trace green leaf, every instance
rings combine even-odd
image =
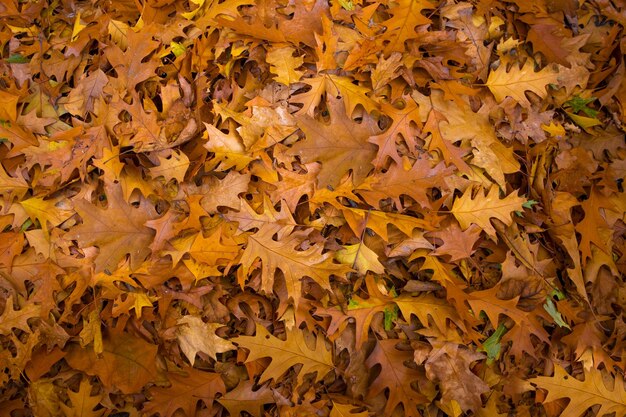
[[[181,55],[185,54],[186,50],[185,46],[178,42],[172,41],[170,45],[172,51],[176,57],[180,57]]]
[[[583,112],[588,116],[592,118],[596,118],[598,111],[592,108],[588,107],[588,103],[589,104],[596,100],[596,97],[592,97],[585,99],[577,95],[573,98],[565,102],[566,106],[571,108],[574,113]]]
[[[30,228],[33,224],[32,220],[29,218],[23,223],[20,229],[21,232],[24,232]]]
[[[493,334],[488,338],[478,350],[486,353],[488,357],[488,364],[499,358],[501,347],[500,343],[501,339],[508,329],[502,324],[500,324]]]
[[[571,328],[563,319],[561,313],[557,309],[555,304],[551,297],[546,297],[546,301],[543,306],[544,308],[553,319],[558,326],[567,328],[571,330]]]
[[[24,57],[20,54],[12,54],[6,61],[11,64],[18,64],[29,63],[30,61],[28,58]]]
[[[555,297],[560,301],[565,299],[565,295],[563,292],[556,288],[554,288],[550,294],[550,297]]]
[[[529,200],[522,204],[522,207],[529,209],[533,207],[531,206],[538,204],[538,202],[534,200]]]
[[[391,306],[385,307],[384,312],[384,326],[385,330],[390,330],[393,328],[393,324],[396,319],[397,321],[398,313],[399,308],[395,305]]]
[[[339,0],[341,7],[348,11],[350,11],[354,9],[354,6],[351,0]]]

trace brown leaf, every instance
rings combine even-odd
[[[198,401],[202,400],[207,406],[211,406],[218,395],[226,392],[225,387],[220,374],[212,372],[206,372],[189,367],[187,367],[175,372],[168,372],[167,377],[170,383],[170,387],[153,387],[148,390],[152,398],[147,402],[142,411],[149,413],[159,412],[163,417],[172,417],[178,410],[182,409],[187,416],[195,415]]]
[[[111,185],[107,189],[106,193],[108,205],[106,209],[98,208],[85,200],[74,200],[74,206],[84,223],[72,229],[65,235],[65,239],[77,241],[83,249],[94,244],[101,250],[95,260],[95,272],[101,272],[105,270],[114,271],[117,267],[119,262],[126,254],[130,254],[131,268],[136,270],[150,252],[149,246],[155,233],[143,224],[149,219],[149,214],[142,210],[134,208],[123,200],[120,187]]]
[[[385,415],[391,415],[394,410],[399,404],[403,404],[404,415],[408,417],[416,417],[421,415],[416,406],[429,403],[429,399],[423,394],[419,392],[412,387],[412,382],[425,377],[422,373],[405,365],[405,362],[412,360],[413,355],[412,351],[404,351],[396,349],[397,340],[390,339],[378,341],[373,351],[368,358],[366,363],[370,368],[377,364],[381,364],[381,371],[370,387],[370,395],[376,395],[386,388],[389,388],[389,396],[385,408]]]
[[[480,409],[482,405],[481,394],[488,392],[490,388],[486,383],[472,372],[470,368],[472,362],[484,359],[484,355],[473,352],[454,343],[444,342],[434,342],[434,348],[426,362],[425,367],[428,378],[440,385],[442,393],[441,401],[445,403],[456,401],[464,411]]]
[[[322,163],[321,169],[318,175],[317,182],[319,187],[337,186],[343,176],[352,170],[355,183],[359,183],[368,173],[372,167],[371,162],[375,155],[375,146],[367,142],[367,138],[377,133],[378,129],[371,118],[366,115],[360,124],[348,117],[343,108],[342,102],[333,98],[329,98],[329,110],[332,124],[322,123],[308,116],[303,116],[298,119],[298,124],[306,136],[304,140],[297,143],[289,150],[289,155],[299,156],[302,162],[307,163],[315,161]]]
[[[75,344],[70,345],[66,359],[69,365],[90,375],[96,375],[108,386],[113,386],[126,394],[137,393],[147,384],[156,380],[157,374],[156,368],[157,346],[146,342],[142,339],[117,330],[104,337],[104,348],[101,356],[97,356],[92,349],[83,349]]]

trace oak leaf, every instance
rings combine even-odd
[[[511,353],[515,356],[520,357],[524,351],[534,356],[534,348],[533,343],[529,335],[534,335],[540,340],[546,343],[550,343],[549,334],[544,328],[535,311],[527,312],[522,310],[517,307],[519,296],[509,300],[503,300],[497,297],[499,288],[496,286],[486,290],[471,292],[467,297],[467,302],[471,307],[472,311],[477,315],[483,310],[495,329],[500,322],[500,315],[508,316],[516,324],[503,337],[503,341],[512,341]]]
[[[324,74],[324,75],[312,78],[301,80],[306,84],[312,87],[308,92],[296,95],[291,100],[292,103],[304,104],[298,112],[299,115],[306,114],[313,117],[316,107],[322,102],[322,97],[325,92],[328,98],[333,98],[342,97],[346,116],[351,117],[357,105],[361,105],[367,113],[370,113],[378,108],[378,103],[366,94],[371,91],[367,88],[354,84],[352,79],[348,77],[344,77],[331,74]]]
[[[373,166],[372,161],[375,156],[375,145],[366,141],[369,137],[374,135],[380,130],[371,117],[366,114],[360,124],[356,122],[346,114],[341,101],[329,96],[328,103],[331,123],[327,124],[318,121],[308,116],[301,116],[298,120],[298,124],[306,136],[304,140],[296,143],[287,153],[293,156],[299,156],[302,162],[307,163],[316,161],[322,164],[317,180],[319,188],[329,186],[336,187],[344,175],[352,169],[354,181],[358,183],[366,176]]]
[[[217,228],[211,235],[205,238],[201,233],[189,236],[189,238],[182,238],[171,244],[179,250],[179,244],[181,249],[176,255],[173,251],[167,253],[172,254],[174,264],[177,263],[185,253],[189,253],[193,259],[206,264],[211,267],[224,266],[230,265],[234,260],[240,256],[241,247],[232,237],[227,235],[223,229]]]
[[[11,149],[7,155],[9,157],[20,155],[24,149],[33,146],[39,146],[39,141],[35,135],[29,130],[22,128],[18,123],[4,121],[4,123],[0,123],[0,137],[7,139],[12,146]]]
[[[456,401],[463,411],[476,410],[482,406],[481,395],[490,389],[488,385],[471,371],[470,366],[473,361],[484,359],[484,355],[476,353],[468,349],[462,348],[456,343],[432,341],[434,349],[430,354],[425,365],[426,373],[429,378],[440,385],[442,393],[441,401],[445,403]]]
[[[463,231],[456,224],[452,224],[444,228],[435,232],[430,232],[429,236],[437,237],[442,240],[443,244],[435,249],[432,254],[437,256],[448,255],[452,262],[468,258],[475,252],[474,246],[480,237],[481,229],[477,226],[472,224],[469,228]]]
[[[86,417],[90,416],[95,417],[100,417],[104,415],[106,411],[105,407],[95,411],[94,408],[98,406],[102,398],[102,394],[91,396],[92,386],[87,378],[83,378],[81,381],[78,392],[67,389],[67,394],[71,402],[71,406],[68,406],[62,403],[60,405],[66,417]]]
[[[379,150],[373,164],[378,168],[384,167],[388,158],[393,159],[398,165],[402,165],[402,160],[398,152],[399,146],[396,142],[397,139],[402,138],[406,144],[410,153],[413,153],[417,147],[415,136],[418,128],[421,124],[419,117],[420,113],[416,104],[415,100],[411,100],[405,99],[400,100],[397,104],[393,105],[386,103],[381,103],[381,110],[387,117],[391,118],[391,124],[386,131],[378,135],[370,137],[368,141],[377,145]]]
[[[610,252],[611,229],[607,221],[607,210],[612,211],[616,211],[616,207],[612,201],[602,194],[594,187],[590,192],[589,198],[582,202],[582,207],[586,216],[575,226],[576,231],[580,233],[581,237],[579,248],[582,254],[581,258],[584,266],[588,259],[592,257],[592,245],[595,245],[606,253]]]
[[[451,211],[459,223],[462,229],[465,230],[469,228],[471,224],[475,224],[482,228],[488,235],[495,236],[496,232],[490,221],[493,217],[508,225],[512,224],[511,213],[517,211],[521,211],[526,200],[511,193],[503,199],[499,199],[499,188],[493,184],[486,196],[479,190],[476,196],[472,198],[472,190],[468,189],[463,195],[455,200]]]
[[[449,123],[444,114],[433,108],[429,113],[424,127],[424,131],[431,133],[428,144],[428,150],[432,152],[437,151],[448,166],[453,165],[461,172],[470,172],[471,170],[467,162],[463,159],[467,153],[467,151],[459,147],[454,146],[453,142],[457,142],[460,138],[455,137],[451,139],[442,136],[442,129],[439,127],[444,123]]]
[[[420,417],[421,415],[417,408],[418,405],[429,403],[429,399],[423,394],[417,391],[411,386],[412,382],[426,377],[416,369],[408,368],[404,362],[413,360],[413,351],[404,351],[396,348],[397,340],[390,339],[388,340],[379,340],[376,344],[375,348],[365,362],[370,368],[377,364],[381,364],[381,371],[377,378],[373,381],[369,389],[371,395],[376,395],[387,388],[389,389],[389,395],[384,412],[385,415],[392,415],[393,411],[399,404],[403,405],[404,415],[408,417]]]
[[[329,308],[319,307],[315,312],[320,315],[329,315],[332,321],[326,331],[328,336],[334,340],[346,327],[351,320],[355,325],[355,345],[357,349],[361,348],[363,343],[367,341],[371,323],[377,313],[384,312],[387,308],[392,306],[392,298],[382,293],[371,275],[366,275],[365,280],[369,295],[367,299],[355,295],[351,297],[346,308],[342,309],[335,307]]]
[[[407,294],[402,294],[392,300],[398,307],[407,322],[410,321],[411,315],[415,315],[424,327],[431,327],[430,321],[442,331],[449,327],[448,320],[456,325],[463,332],[467,331],[466,326],[459,316],[455,308],[444,300],[438,298],[431,294],[425,294],[417,296],[411,296]]]
[[[0,194],[3,198],[3,203],[9,202],[15,198],[20,199],[28,192],[28,186],[25,180],[19,176],[17,177],[12,176],[7,173],[4,168],[0,164]]]
[[[361,236],[367,227],[380,236],[384,241],[389,242],[388,226],[392,225],[408,236],[412,236],[415,229],[430,229],[431,225],[427,221],[413,217],[413,216],[390,212],[392,213],[375,210],[367,210],[349,207],[342,207],[341,209],[346,221],[357,236]]]
[[[299,81],[304,72],[296,69],[302,65],[304,61],[303,57],[300,56],[296,57],[292,56],[296,49],[288,46],[286,47],[272,48],[267,54],[267,62],[271,65],[270,69],[272,73],[276,75],[275,81],[284,84],[288,86]]]
[[[16,328],[27,332],[31,331],[27,322],[29,319],[39,316],[40,306],[33,303],[27,303],[20,310],[15,310],[13,304],[13,296],[9,296],[6,300],[5,308],[0,318],[0,334],[4,335],[8,335],[12,333],[12,329]]]
[[[387,29],[384,37],[387,42],[385,49],[386,54],[393,52],[405,52],[405,41],[419,37],[417,31],[415,30],[417,26],[426,25],[432,21],[420,12],[425,9],[429,9],[433,7],[432,3],[422,0],[402,0],[394,4],[389,11],[392,17],[382,23]]]
[[[368,270],[378,274],[384,274],[385,269],[378,259],[378,255],[372,250],[366,246],[364,242],[363,242],[352,245],[345,245],[343,249],[336,252],[335,259],[336,259],[343,264],[352,266],[361,274],[366,274]]]
[[[116,88],[120,91],[134,91],[137,84],[146,80],[152,77],[156,77],[156,69],[159,65],[159,61],[153,57],[146,60],[145,58],[154,52],[159,45],[159,42],[154,40],[150,33],[146,31],[136,33],[133,29],[127,29],[126,35],[128,44],[126,50],[122,51],[118,46],[111,46],[106,49],[105,55],[118,76],[116,83]]]
[[[177,326],[176,335],[180,348],[193,366],[198,352],[204,353],[216,361],[216,353],[223,353],[237,348],[232,343],[216,335],[215,331],[223,325],[216,323],[204,323],[201,318],[189,315],[181,318],[177,321]]]
[[[301,382],[304,375],[316,372],[316,381],[321,379],[334,369],[331,352],[326,349],[324,336],[315,336],[315,348],[310,348],[304,337],[304,333],[298,329],[286,332],[286,341],[271,335],[263,326],[256,324],[256,336],[242,336],[232,339],[236,344],[250,351],[246,362],[268,357],[272,359],[270,364],[261,375],[259,384],[269,380],[279,381],[281,376],[290,368],[297,365],[302,365],[297,378]]]
[[[172,417],[177,411],[181,409],[185,412],[186,416],[192,416],[196,415],[197,401],[202,400],[209,408],[218,395],[226,392],[224,383],[219,373],[202,371],[191,367],[186,367],[181,370],[176,372],[168,372],[167,377],[171,385],[168,387],[153,387],[149,389],[150,396],[152,397],[145,405],[142,411],[145,413],[151,413],[158,412],[164,417]]]
[[[230,171],[225,177],[220,179],[215,177],[211,177],[206,185],[206,193],[200,202],[201,207],[211,214],[215,213],[219,207],[230,207],[238,210],[240,203],[238,195],[247,191],[250,180],[250,174],[241,174],[236,171]]]
[[[118,263],[126,254],[130,254],[131,269],[137,269],[150,252],[149,246],[153,239],[154,231],[144,225],[149,218],[148,213],[143,210],[132,207],[123,199],[121,187],[113,185],[106,186],[106,191],[108,205],[106,209],[98,208],[85,200],[74,200],[74,207],[83,220],[82,224],[71,229],[64,237],[69,240],[76,240],[82,248],[95,245],[101,250],[95,260],[95,272],[110,271],[117,269]]]
[[[518,172],[520,165],[512,147],[505,146],[498,137],[489,116],[489,107],[484,105],[476,112],[472,111],[469,100],[465,99],[453,101],[447,100],[441,91],[433,90],[428,98],[415,91],[412,96],[420,106],[420,114],[433,109],[445,116],[445,120],[439,122],[438,126],[439,132],[433,132],[433,140],[437,139],[436,135],[440,135],[449,142],[469,140],[474,149],[471,164],[483,168],[503,190],[506,186],[504,175]]]
[[[247,381],[241,381],[235,388],[218,398],[217,401],[228,410],[231,417],[239,417],[243,411],[253,416],[258,417],[262,416],[264,404],[275,402],[272,390],[265,384],[254,391],[254,382],[249,380]]]
[[[309,233],[301,231],[297,231],[277,241],[272,238],[276,231],[275,225],[266,225],[256,233],[249,236],[247,245],[240,261],[241,265],[240,276],[244,279],[253,269],[255,259],[261,259],[262,288],[268,295],[272,292],[275,276],[278,269],[284,274],[288,295],[297,303],[301,295],[301,281],[305,276],[312,279],[324,288],[331,289],[329,280],[331,275],[343,276],[352,269],[343,265],[332,262],[332,257],[330,253],[323,254],[323,247],[319,245],[312,245],[305,250],[296,250],[306,239]],[[242,286],[244,282],[240,280]]]
[[[368,417],[369,415],[368,411],[359,412],[355,412],[351,411],[362,407],[356,407],[352,405],[348,404],[340,404],[334,401],[329,417]]]
[[[204,123],[206,129],[205,136],[209,139],[203,146],[215,155],[210,165],[218,171],[224,171],[233,167],[240,171],[256,158],[247,152],[241,139],[233,132],[225,133],[216,127],[212,125]]]
[[[446,188],[444,178],[452,173],[453,169],[446,166],[442,163],[436,164],[428,158],[418,158],[408,170],[404,165],[392,164],[383,176],[368,177],[365,182],[357,186],[357,193],[363,197],[370,205],[380,207],[381,201],[390,197],[400,212],[403,208],[401,196],[405,195],[410,197],[423,207],[430,207],[430,201],[428,197],[429,189],[436,188]]]
[[[47,200],[37,197],[33,197],[22,201],[19,203],[33,220],[38,220],[45,234],[49,235],[49,229],[48,222],[54,227],[57,226],[69,218],[73,214],[71,209],[67,206],[67,202],[63,200]]]
[[[75,343],[69,347],[66,359],[69,365],[90,375],[97,375],[104,384],[117,387],[122,393],[129,394],[139,392],[147,383],[155,380],[157,375],[156,366],[157,353],[158,347],[130,334],[121,332],[118,328],[103,337],[103,353],[99,356],[92,350],[85,350]]]
[[[77,116],[84,116],[86,113],[94,110],[94,100],[100,97],[103,93],[103,88],[108,84],[109,80],[106,74],[101,69],[97,69],[79,80],[75,88],[71,90],[68,96],[68,101],[65,105],[65,109],[69,112]]]
[[[581,381],[570,375],[560,366],[555,364],[555,371],[553,377],[542,376],[529,380],[540,388],[549,391],[545,403],[562,398],[569,398],[569,402],[560,416],[580,417],[589,408],[596,405],[600,406],[597,412],[598,417],[613,413],[617,415],[626,415],[626,391],[622,377],[618,375],[611,382],[612,387],[607,385],[602,371],[592,368],[584,372],[584,381]]]
[[[490,72],[486,85],[490,90],[498,102],[502,102],[507,96],[511,97],[521,105],[526,108],[530,107],[530,103],[525,95],[526,91],[530,91],[542,98],[547,97],[546,87],[550,84],[557,84],[559,71],[552,66],[546,67],[535,73],[533,61],[528,59],[521,68],[515,65],[508,71],[504,65]]]

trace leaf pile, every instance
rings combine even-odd
[[[626,145],[623,126],[626,121],[626,6],[623,1],[481,0],[477,1],[259,0],[6,0],[0,6],[0,416],[375,416],[625,416],[626,306]]]

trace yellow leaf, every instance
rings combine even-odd
[[[39,220],[41,227],[46,234],[48,234],[48,221],[53,227],[62,223],[74,214],[73,210],[67,208],[63,208],[63,204],[62,200],[45,200],[42,198],[35,197],[19,202],[32,220]]]
[[[527,60],[521,68],[514,66],[507,72],[505,66],[501,66],[497,69],[490,72],[486,85],[491,91],[498,102],[502,102],[508,95],[524,107],[530,107],[530,103],[525,95],[525,91],[530,91],[536,94],[541,98],[545,98],[547,94],[545,87],[549,84],[557,84],[559,71],[553,66],[547,67],[537,72],[534,71],[534,66],[531,60]]]
[[[138,318],[141,318],[142,312],[143,307],[147,307],[151,308],[153,307],[152,302],[157,300],[157,298],[148,296],[145,292],[138,292],[131,295],[134,296],[134,302],[133,307]]]
[[[584,116],[580,116],[570,112],[565,112],[576,124],[584,129],[590,133],[593,132],[588,129],[594,126],[603,125],[598,119]]]
[[[186,52],[186,49],[184,45],[178,42],[173,41],[170,43],[170,47],[175,56],[178,57],[182,55]]]
[[[326,91],[335,96],[342,95],[348,117],[350,116],[358,104],[361,104],[368,113],[371,113],[379,107],[378,103],[372,99],[366,94],[372,91],[368,88],[354,84],[352,79],[348,77],[343,77],[330,74],[325,75],[326,81]]]
[[[108,31],[112,41],[124,52],[127,48],[128,44],[127,31],[129,30],[129,26],[125,23],[120,21],[115,20],[111,20],[108,25]]]
[[[205,0],[191,0],[190,2],[196,5],[197,7],[191,11],[185,13],[181,13],[181,16],[185,18],[190,20],[194,18],[199,12],[203,12],[202,15],[204,12],[204,8]]]
[[[341,404],[334,402],[333,407],[330,412],[330,417],[368,417],[369,415],[368,411],[358,412],[353,412],[352,410],[358,409],[363,407],[354,406],[349,404]]]
[[[80,22],[81,13],[79,12],[78,11],[74,24],[71,39],[72,42],[74,42],[78,36],[78,34],[87,26]]]
[[[218,171],[224,171],[234,167],[235,170],[240,171],[246,167],[251,162],[255,159],[246,150],[241,140],[233,133],[226,134],[221,131],[212,125],[205,123],[206,133],[208,140],[203,146],[208,150],[214,154],[214,159],[208,163]]]
[[[565,130],[563,126],[559,123],[555,124],[552,120],[549,125],[542,124],[541,127],[544,131],[548,133],[551,137],[554,137],[565,136]]]
[[[120,161],[119,154],[120,154],[119,145],[110,149],[104,147],[101,158],[93,160],[93,165],[103,170],[103,176],[105,180],[110,182],[119,181],[121,172],[124,168],[124,164]]]
[[[520,41],[516,39],[512,38],[507,38],[506,40],[504,39],[500,41],[496,48],[499,55],[501,56],[505,55],[511,50],[518,47],[520,45]]]
[[[512,224],[511,213],[515,211],[522,210],[522,204],[527,200],[512,193],[503,199],[498,199],[499,189],[496,185],[493,185],[485,197],[481,191],[472,199],[472,189],[467,190],[462,197],[456,199],[454,203],[451,211],[458,221],[464,231],[473,223],[476,224],[484,230],[489,236],[495,236],[495,230],[490,222],[490,218],[496,218],[508,225]]]
[[[459,404],[456,400],[451,400],[448,402],[440,401],[436,403],[439,408],[447,415],[451,417],[460,417],[463,412]]]
[[[385,270],[384,266],[379,262],[377,254],[362,243],[352,245],[345,245],[343,249],[339,250],[334,257],[340,262],[347,265],[354,266],[360,274],[365,274],[368,270],[378,274],[383,274]]]
[[[303,63],[303,57],[300,56],[294,57],[293,54],[296,50],[292,47],[288,46],[286,47],[274,48],[269,51],[266,58],[268,63],[270,64],[270,71],[276,75],[275,81],[279,82],[288,86],[299,81],[304,73],[303,71],[297,71],[296,68],[300,67]]]

